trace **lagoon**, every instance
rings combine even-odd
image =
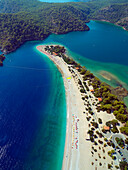
[[[68,54],[90,70],[101,79],[115,87],[117,86],[115,81],[109,81],[100,76],[100,71],[103,70],[107,71],[115,75],[124,87],[128,89],[128,33],[121,28],[108,23],[91,21],[88,25],[90,27],[90,31],[86,32],[74,32],[63,35],[50,35],[45,41],[35,41],[27,42],[14,52],[5,56],[8,58],[4,62],[4,67],[0,67],[0,81],[1,79],[0,88],[0,129],[0,144],[1,148],[0,157],[0,166],[2,170],[7,169],[11,169],[15,170],[20,169],[45,170],[53,170],[53,166],[57,170],[61,170],[63,156],[66,127],[66,109],[65,92],[63,82],[61,75],[54,64],[44,55],[39,53],[36,49],[36,46],[42,44],[61,44],[68,48]]]

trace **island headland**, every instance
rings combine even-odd
[[[65,88],[67,105],[67,117],[66,136],[62,170],[87,169],[87,170],[94,169],[114,169],[128,167],[128,156],[127,158],[128,152],[127,148],[128,138],[128,115],[127,108],[123,101],[119,100],[117,96],[112,93],[110,88],[96,77],[88,70],[83,66],[83,67],[71,58],[66,55],[66,50],[63,46],[55,45],[41,45],[36,47],[38,50],[50,58],[55,64],[61,73],[63,78]]]

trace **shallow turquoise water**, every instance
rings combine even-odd
[[[76,1],[74,0],[41,0],[39,1],[44,2],[55,3],[59,3],[70,2],[77,2],[77,0]]]
[[[92,21],[87,25],[90,27],[90,31],[86,32],[74,32],[63,35],[55,35],[53,34],[47,38],[44,42],[45,43],[50,43],[54,42],[59,43],[64,45],[68,48],[69,52],[69,56],[70,55],[74,58],[80,63],[85,66],[98,76],[100,76],[98,71],[103,70],[108,71],[112,73],[116,76],[117,76],[120,81],[124,82],[124,85],[128,90],[128,47],[127,49],[128,43],[128,32],[124,30],[120,27],[104,22],[99,22]],[[112,82],[107,82],[110,83],[112,86]],[[117,86],[114,83],[113,86]]]
[[[69,52],[69,55],[86,67],[98,77],[103,81],[115,87],[117,86],[117,82],[115,81],[109,81],[103,78],[99,73],[101,70],[107,71],[111,73],[117,77],[119,82],[128,90],[128,37],[128,31],[123,30],[121,27],[113,25],[113,24],[105,22],[96,21],[92,21],[87,25],[90,27],[90,31],[86,32],[73,32],[63,35],[55,35],[53,34],[48,37],[44,42],[46,43],[50,43],[54,42],[59,43],[67,47]],[[127,105],[128,105],[128,96],[125,100]]]
[[[55,3],[59,3],[72,2],[81,2],[83,0],[39,0],[42,2]],[[84,2],[88,2],[90,0],[84,0]]]
[[[69,55],[85,66],[101,79],[114,86],[118,85],[114,82],[110,82],[106,80],[99,75],[99,71],[104,70],[113,73],[122,83],[124,87],[128,88],[128,33],[119,27],[107,23],[91,21],[88,25],[91,28],[89,32],[74,32],[63,35],[50,35],[45,41],[34,41],[26,43],[13,53],[6,56],[7,58],[4,62],[4,67],[0,67],[0,123],[0,145],[1,153],[0,166],[2,170],[12,169],[15,170],[29,169],[36,170],[60,170],[62,165],[66,127],[66,104],[64,87],[62,77],[54,64],[47,57],[36,50],[36,46],[42,44],[48,44],[52,43],[61,44],[68,48]]]

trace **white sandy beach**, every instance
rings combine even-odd
[[[91,147],[91,143],[87,141],[86,140],[86,130],[88,130],[88,123],[86,119],[85,114],[83,114],[83,111],[85,107],[84,105],[84,101],[81,99],[81,95],[77,85],[74,80],[71,73],[69,71],[67,65],[63,60],[62,58],[51,55],[43,50],[43,49],[45,46],[41,46],[43,45],[37,47],[38,50],[45,54],[55,63],[62,74],[64,82],[65,90],[66,90],[67,110],[67,118],[66,137],[64,154],[63,165],[62,169],[65,170],[69,170],[67,169],[73,170],[84,169],[88,169],[88,170],[92,169],[91,164],[91,151],[90,153]],[[76,133],[76,128],[73,136],[73,115],[79,119],[78,123],[78,133]],[[76,144],[75,146],[76,138],[77,135],[78,143],[78,147],[76,150]],[[71,80],[67,80],[67,77],[71,77]],[[72,143],[73,139],[74,141],[73,146]]]
[[[86,118],[86,117],[88,113],[83,112],[87,106],[86,102],[82,100],[82,95],[79,88],[78,82],[78,78],[80,79],[82,78],[76,69],[75,72],[71,73],[68,68],[68,65],[64,62],[62,58],[57,56],[51,55],[44,50],[45,46],[41,45],[36,47],[38,50],[46,55],[55,63],[59,70],[62,74],[66,93],[67,111],[67,115],[66,136],[64,153],[62,170],[92,170],[99,169],[97,170],[107,169],[108,163],[111,163],[112,159],[108,156],[107,151],[111,149],[109,148],[104,148],[106,152],[104,154],[103,152],[103,145],[98,144],[98,145],[94,147],[100,152],[94,153],[92,155],[92,148],[93,144],[90,141],[86,140],[88,137],[87,131],[89,130],[89,123]],[[98,116],[102,117],[104,124],[107,119],[108,114],[105,114],[103,111],[102,115]],[[89,91],[88,94],[92,96],[92,98],[88,100],[91,103],[93,103],[95,99],[94,95]],[[93,111],[98,115],[97,111],[95,105],[94,107],[92,106]],[[113,115],[109,116],[110,120],[114,118],[114,116]],[[96,115],[91,119],[97,119]],[[67,79],[67,77],[71,77],[71,79]],[[99,160],[99,155],[100,153],[101,157]],[[98,164],[101,162],[102,166]],[[102,148],[100,151],[99,148],[100,147]],[[105,157],[105,159],[102,158]]]

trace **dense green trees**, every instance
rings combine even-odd
[[[97,80],[93,79],[91,85],[93,86],[94,90],[94,95],[97,97],[101,97],[102,99],[101,106],[99,108],[104,111],[108,111],[106,112],[111,113],[113,110],[113,114],[117,117],[116,118],[123,123],[126,122],[128,118],[127,115],[126,107],[123,101],[119,101],[117,97],[116,95],[115,97],[115,95],[111,93],[111,91],[108,86],[107,86],[103,83],[98,82],[98,84],[96,84]]]
[[[0,12],[3,13],[16,13],[22,11],[28,11],[34,8],[37,8],[41,6],[43,4],[39,1],[35,0],[17,0],[19,1],[15,0],[1,0],[0,3]]]
[[[101,1],[102,0],[97,0],[89,2],[80,2],[56,4],[54,3],[44,3],[37,0],[0,0],[0,25],[1,23],[0,32],[0,49],[5,52],[9,52],[13,51],[22,44],[26,41],[31,40],[42,40],[46,38],[50,33],[61,34],[66,33],[72,31],[80,31],[89,30],[88,26],[84,23],[90,19],[95,18],[100,19],[99,14],[99,9],[109,4],[113,4],[112,0],[108,2],[107,0]],[[118,12],[118,17],[116,14],[112,16],[116,17],[121,19],[125,16],[124,11],[127,11],[127,3],[120,6],[118,4],[112,8]],[[121,23],[122,24],[125,22],[122,20]],[[119,14],[122,12],[122,15]],[[107,18],[107,16],[103,15]]]
[[[108,7],[106,3],[106,6],[98,10],[94,13],[92,14],[92,18],[96,19],[97,20],[106,20],[112,23],[117,24],[121,26],[124,26],[128,31],[128,11],[127,13],[128,9],[128,0],[127,3],[123,3],[123,0],[121,3],[123,4],[112,4],[111,6],[111,2],[109,6]]]
[[[128,138],[125,139],[125,144],[127,144],[128,146]]]
[[[124,140],[121,138],[116,137],[115,139],[118,144],[121,148],[124,147]]]
[[[121,161],[120,164],[120,169],[123,170],[127,170],[128,166],[127,162],[125,161]]]
[[[124,126],[126,127],[121,127],[120,129],[121,133],[125,133],[124,134],[128,135],[128,127]]]
[[[106,122],[106,125],[110,127],[111,131],[114,133],[119,133],[119,131],[117,127],[115,126],[119,125],[118,121],[116,120],[117,118],[120,122],[125,123],[125,126],[120,128],[120,131],[125,134],[128,135],[128,114],[126,108],[126,104],[125,106],[124,102],[119,100],[116,95],[112,94],[110,89],[108,85],[104,83],[103,83],[89,71],[84,67],[81,66],[77,63],[71,58],[65,55],[65,49],[63,46],[59,46],[57,45],[55,46],[47,46],[46,45],[45,50],[52,54],[53,54],[54,51],[58,56],[62,57],[65,62],[73,67],[74,68],[78,67],[78,71],[83,75],[83,86],[80,79],[79,78],[78,83],[80,86],[80,92],[82,93],[86,93],[86,90],[89,91],[89,88],[85,80],[89,80],[88,83],[93,86],[93,92],[96,97],[100,97],[102,99],[97,106],[98,111],[103,110],[103,111],[107,111],[109,113],[113,112],[116,118],[111,121]],[[90,114],[93,115],[93,113],[90,107],[88,102],[88,109]],[[91,122],[94,127],[97,128],[98,126],[98,124],[94,122]],[[88,96],[85,95],[82,99],[85,100],[85,98],[88,99]],[[102,121],[103,120],[99,119],[99,123],[102,123]],[[103,130],[101,131],[105,132],[107,131]],[[70,66],[68,67],[70,70]],[[88,121],[90,120],[88,119],[87,119]],[[89,97],[91,97],[90,95]]]
[[[87,16],[86,12],[82,12],[80,7],[78,8],[69,4],[65,5],[66,4],[52,4],[39,2],[36,0],[30,0],[29,2],[24,0],[1,0],[0,3],[0,11],[5,13],[0,13],[0,25],[1,23],[0,32],[0,47],[2,51],[7,52],[13,51],[22,44],[26,41],[31,40],[42,40],[46,38],[50,33],[61,34],[66,33],[72,31],[80,31],[89,30],[88,26],[85,23]]]
[[[109,86],[108,86],[104,83],[103,83],[89,71],[82,68],[81,70],[83,75],[83,71],[84,73],[83,77],[84,81],[83,83],[86,85],[86,84],[85,80],[89,80],[89,85],[92,85],[94,90],[93,94],[94,92],[95,97],[100,98],[103,100],[99,102],[100,104],[100,106],[97,106],[98,111],[103,110],[103,111],[107,111],[109,113],[113,112],[116,118],[117,119],[123,123],[125,123],[128,119],[128,114],[126,110],[126,106],[123,101],[119,101],[119,100],[116,95],[112,94],[111,90],[110,90]],[[115,125],[111,130],[115,133],[118,133],[118,130]],[[120,130],[124,133],[128,134],[127,129],[128,128],[123,128]]]
[[[116,126],[118,125],[118,121],[115,119],[112,120],[107,122],[106,121],[106,125],[110,127],[111,131],[114,133],[119,133],[119,131]]]
[[[52,46],[47,46],[46,45],[45,50],[51,53],[52,55],[53,53],[53,52],[57,55],[61,57],[62,56],[63,56],[65,52],[65,50],[64,46],[55,45],[57,46],[50,45]],[[63,55],[62,55],[62,54],[63,54]]]

